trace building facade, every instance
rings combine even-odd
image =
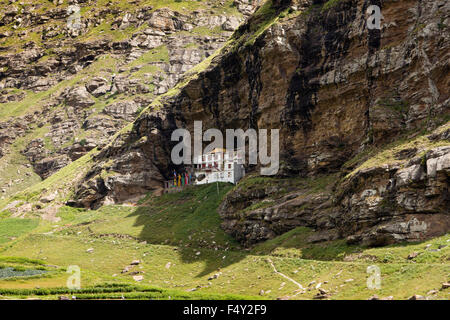
[[[235,184],[245,176],[244,160],[244,153],[240,151],[228,151],[224,149],[216,149],[207,154],[204,154],[195,159],[193,167],[195,176],[195,184],[199,185],[217,182],[227,182]]]

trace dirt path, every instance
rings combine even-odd
[[[270,258],[267,258],[268,261],[272,267],[275,273],[283,277],[293,283],[299,287],[299,289],[304,290],[303,286],[299,283],[297,282],[293,279],[282,273],[278,271],[277,270],[274,264]]]

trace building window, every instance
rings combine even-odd
[[[231,169],[232,165],[230,164],[228,164],[228,169]]]

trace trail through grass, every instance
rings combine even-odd
[[[273,299],[287,295],[292,299],[312,299],[318,292],[317,285],[328,291],[331,299],[366,299],[375,294],[381,297],[392,296],[396,299],[406,299],[415,294],[426,295],[431,290],[437,290],[433,299],[449,299],[448,289],[441,289],[442,283],[447,281],[450,274],[450,234],[422,243],[397,245],[381,248],[367,248],[347,245],[342,240],[317,244],[308,243],[306,239],[313,231],[307,228],[297,228],[276,238],[249,249],[244,249],[220,229],[220,219],[217,208],[222,198],[234,186],[221,183],[218,193],[216,185],[210,185],[188,188],[182,192],[156,197],[150,195],[137,205],[107,206],[95,211],[62,207],[57,215],[62,219],[57,223],[39,220],[0,219],[0,238],[8,240],[0,244],[0,264],[7,268],[44,269],[50,272],[30,278],[19,277],[0,280],[0,293],[2,297],[55,299],[62,295],[72,295],[65,287],[69,275],[65,271],[71,264],[81,267],[81,291],[74,293],[79,299],[202,299],[243,299],[252,298]],[[367,268],[372,265],[379,266],[382,277],[382,289],[373,291],[367,287]],[[418,252],[416,259],[406,259],[411,252]],[[12,231],[19,237],[13,240],[7,237]],[[142,281],[136,282],[133,275],[143,276]],[[134,259],[140,261],[139,265],[129,266]],[[306,291],[300,292],[297,283],[304,287]],[[116,289],[99,289],[115,285]],[[34,290],[38,285],[41,291]]]

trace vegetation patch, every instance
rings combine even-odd
[[[260,299],[259,297],[253,296],[226,294],[209,294],[193,292],[189,293],[176,290],[165,289],[149,286],[135,285],[119,283],[107,283],[77,290],[73,290],[65,288],[24,289],[0,289],[0,295],[7,296],[17,296],[21,297],[36,296],[40,297],[45,296],[56,296],[63,295],[74,296],[79,300],[88,300],[115,299],[119,300],[126,299],[131,299],[136,300],[143,299],[147,300],[151,299],[164,300],[169,299],[178,300],[237,300]]]
[[[330,9],[337,5],[341,0],[330,0],[328,1],[323,5],[322,10],[323,11],[329,10]]]
[[[10,241],[17,239],[21,235],[29,232],[38,226],[39,220],[35,219],[29,219],[9,218],[4,219],[0,219],[0,245],[4,244]]]
[[[351,167],[355,166],[357,167],[347,174],[346,178],[351,177],[359,171],[368,168],[385,164],[394,165],[394,164],[403,165],[408,161],[396,159],[396,154],[399,154],[403,150],[411,149],[415,148],[421,151],[421,157],[430,150],[442,146],[448,146],[448,140],[441,140],[435,141],[428,139],[430,132],[426,132],[412,139],[406,134],[397,140],[385,146],[381,149],[373,148],[355,156],[355,158],[348,161],[343,167]],[[450,128],[450,123],[446,123],[434,131],[436,133],[444,132]]]
[[[27,269],[23,270],[20,268],[6,267],[2,268],[0,265],[0,279],[4,279],[22,277],[27,277],[34,276],[46,273],[49,271],[43,270]]]

